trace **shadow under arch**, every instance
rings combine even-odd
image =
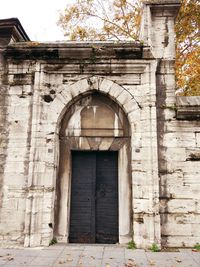
[[[58,175],[56,183],[56,196],[54,218],[54,234],[59,241],[68,242],[69,232],[71,185],[71,151],[75,150],[82,151],[118,151],[118,158],[119,212],[119,243],[126,243],[132,239],[132,206],[131,171],[130,167],[131,161],[130,143],[131,129],[127,116],[121,106],[111,97],[107,94],[96,89],[92,89],[81,93],[74,97],[67,106],[60,122],[59,137],[59,166]]]

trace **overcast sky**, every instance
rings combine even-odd
[[[1,0],[0,15],[0,19],[10,18],[13,17],[17,17],[20,21],[22,25],[29,37],[33,41],[55,41],[64,40],[65,38],[59,26],[58,28],[57,23],[59,15],[59,10],[64,10],[66,4],[74,2],[74,0]]]

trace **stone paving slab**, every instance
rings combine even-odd
[[[178,252],[154,252],[142,250],[143,249],[130,250],[125,247],[117,245],[71,245],[73,244],[67,245],[56,244],[47,248],[26,248],[0,249],[0,266],[11,267],[53,267],[200,267],[200,252],[193,252],[192,250],[182,249]]]

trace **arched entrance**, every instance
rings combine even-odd
[[[55,234],[59,240],[71,242],[84,243],[124,243],[128,241],[132,238],[131,197],[130,144],[130,129],[128,121],[122,108],[106,95],[96,91],[92,91],[83,96],[79,97],[68,109],[63,117],[59,134],[60,144],[59,170],[56,189],[55,222]]]

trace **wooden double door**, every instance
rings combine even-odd
[[[119,231],[118,214],[118,152],[104,151],[95,151],[91,152],[73,151],[72,154],[72,170],[71,193],[70,221],[69,240],[70,243],[98,243],[113,244],[118,242]]]

